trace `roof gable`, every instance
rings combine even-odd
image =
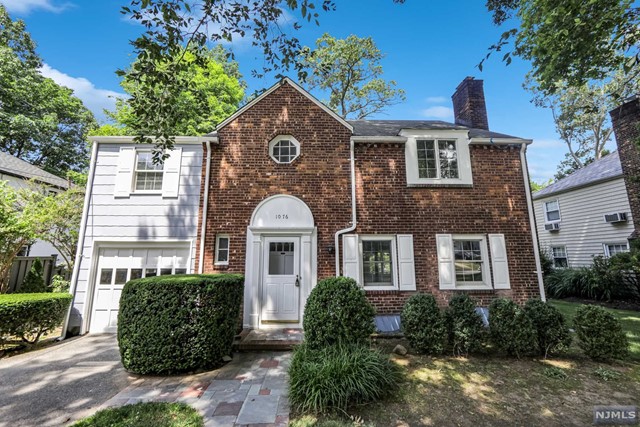
[[[14,176],[27,179],[34,179],[37,181],[62,188],[68,188],[68,181],[50,173],[21,159],[4,152],[0,152],[0,173],[5,173]]]
[[[215,130],[218,131],[230,123],[249,109],[258,103],[283,85],[288,84],[335,119],[344,126],[351,132],[353,132],[353,126],[348,122],[326,106],[299,85],[287,77],[286,77],[238,110],[232,115],[217,125]]]

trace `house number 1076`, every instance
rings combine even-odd
[[[275,215],[276,219],[288,219],[288,214],[277,214]]]

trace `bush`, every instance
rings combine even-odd
[[[28,294],[14,294],[0,295],[0,341],[7,341],[11,337],[15,337],[26,343],[35,344],[42,335],[62,325],[72,298],[71,294],[30,293]]]
[[[574,326],[578,339],[578,343],[587,356],[596,360],[604,360],[618,358],[623,358],[627,355],[629,344],[626,336],[619,321],[609,312],[602,307],[590,305],[582,305],[576,312],[574,320]]]
[[[63,277],[59,275],[55,275],[52,277],[51,286],[51,291],[57,293],[68,293],[70,288],[70,281],[63,278]]]
[[[408,299],[403,308],[401,315],[401,323],[404,334],[413,349],[420,353],[431,354],[439,354],[443,352],[447,331],[444,318],[432,294],[417,294]]]
[[[339,344],[318,349],[313,349],[305,343],[295,349],[289,371],[289,399],[292,405],[297,411],[319,413],[335,410],[345,410],[348,406],[377,400],[396,390],[401,379],[401,369],[386,356],[377,351],[360,345]]]
[[[575,296],[582,296],[583,290],[589,287],[588,283],[591,279],[590,273],[588,268],[583,267],[576,269],[566,268],[560,269],[556,269],[546,276],[544,281],[546,290],[546,295],[551,298],[563,298]]]
[[[164,374],[214,368],[219,365],[223,357],[230,354],[238,320],[243,293],[244,276],[229,274],[213,275],[193,275],[161,276],[132,280],[125,285],[121,296],[118,320],[118,340],[122,362],[127,370],[140,374]]]
[[[502,351],[511,356],[519,357],[536,352],[536,331],[531,321],[523,309],[519,307],[516,303],[510,300],[502,298],[498,298],[492,302],[489,308],[489,316],[490,334],[491,342],[497,350]]]
[[[565,320],[561,312],[549,304],[537,299],[530,299],[524,306],[525,313],[531,321],[536,331],[539,352],[545,358],[550,354],[557,354],[566,351],[569,347],[572,340],[569,329],[566,325]]]
[[[36,258],[32,264],[31,268],[25,277],[19,289],[20,293],[43,293],[47,291],[44,280],[43,275],[43,266],[39,258]]]
[[[109,408],[101,410],[92,416],[84,419],[74,424],[73,427],[112,427],[116,426],[127,427],[146,427],[150,426],[159,427],[202,427],[204,424],[202,416],[198,414],[197,410],[183,403],[146,402],[114,408]]]
[[[476,304],[467,294],[459,294],[452,297],[449,303],[449,309],[445,312],[449,343],[453,350],[454,355],[464,355],[477,350],[481,347],[484,335],[484,329],[482,320],[475,310]]]
[[[303,321],[303,327],[305,331],[305,340],[310,348],[319,348],[343,342],[353,344],[368,344],[371,335],[375,330],[374,320],[375,312],[373,307],[367,300],[364,292],[353,279],[342,277],[336,277],[321,280],[311,292],[306,303]]]

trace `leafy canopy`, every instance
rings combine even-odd
[[[0,150],[27,161],[52,173],[64,176],[68,169],[79,171],[85,168],[88,162],[88,150],[86,142],[87,132],[96,125],[92,114],[73,93],[71,89],[60,86],[39,72],[41,61],[35,51],[35,44],[26,31],[23,21],[12,21],[4,6],[0,5],[0,106]]]
[[[363,119],[373,114],[383,111],[385,107],[395,104],[404,100],[405,96],[403,89],[396,89],[396,82],[382,79],[383,70],[379,62],[384,56],[377,47],[371,37],[362,38],[352,35],[344,39],[337,39],[326,33],[317,40],[315,50],[305,46],[302,51],[303,65],[310,70],[306,83],[310,89],[318,88],[329,92],[329,100],[325,102],[329,107],[345,118]]]
[[[176,78],[183,82],[185,89],[177,95],[173,109],[173,123],[169,124],[170,133],[174,135],[201,135],[212,131],[219,122],[233,113],[238,107],[244,96],[244,85],[236,62],[228,60],[226,52],[222,46],[217,46],[213,49],[201,52],[205,56],[200,62],[193,51],[181,52],[182,62],[186,66]],[[148,134],[152,132],[148,125],[135,114],[127,98],[116,99],[116,110],[106,114],[114,123],[104,124],[92,135],[135,135],[139,133]],[[125,74],[121,86],[130,97],[141,96],[141,87],[145,83],[134,80],[131,74]],[[155,96],[159,96],[160,88],[156,88]]]

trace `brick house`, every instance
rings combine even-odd
[[[453,97],[455,124],[438,121],[345,121],[289,79],[282,80],[217,126],[215,131],[202,137],[179,139],[176,150],[160,170],[150,170],[147,151],[125,138],[95,138],[89,188],[99,189],[100,203],[112,212],[123,209],[118,223],[124,231],[112,226],[106,209],[97,220],[94,197],[88,192],[82,244],[74,280],[76,323],[81,331],[114,331],[119,291],[129,278],[157,274],[233,272],[245,274],[244,328],[301,327],[305,301],[319,279],[342,274],[356,279],[380,314],[398,314],[407,298],[418,292],[432,292],[443,306],[455,292],[468,292],[484,306],[497,296],[507,296],[521,303],[532,297],[544,298],[525,154],[531,141],[489,131],[482,82],[469,77],[459,85]],[[90,233],[87,224],[100,226]]]

